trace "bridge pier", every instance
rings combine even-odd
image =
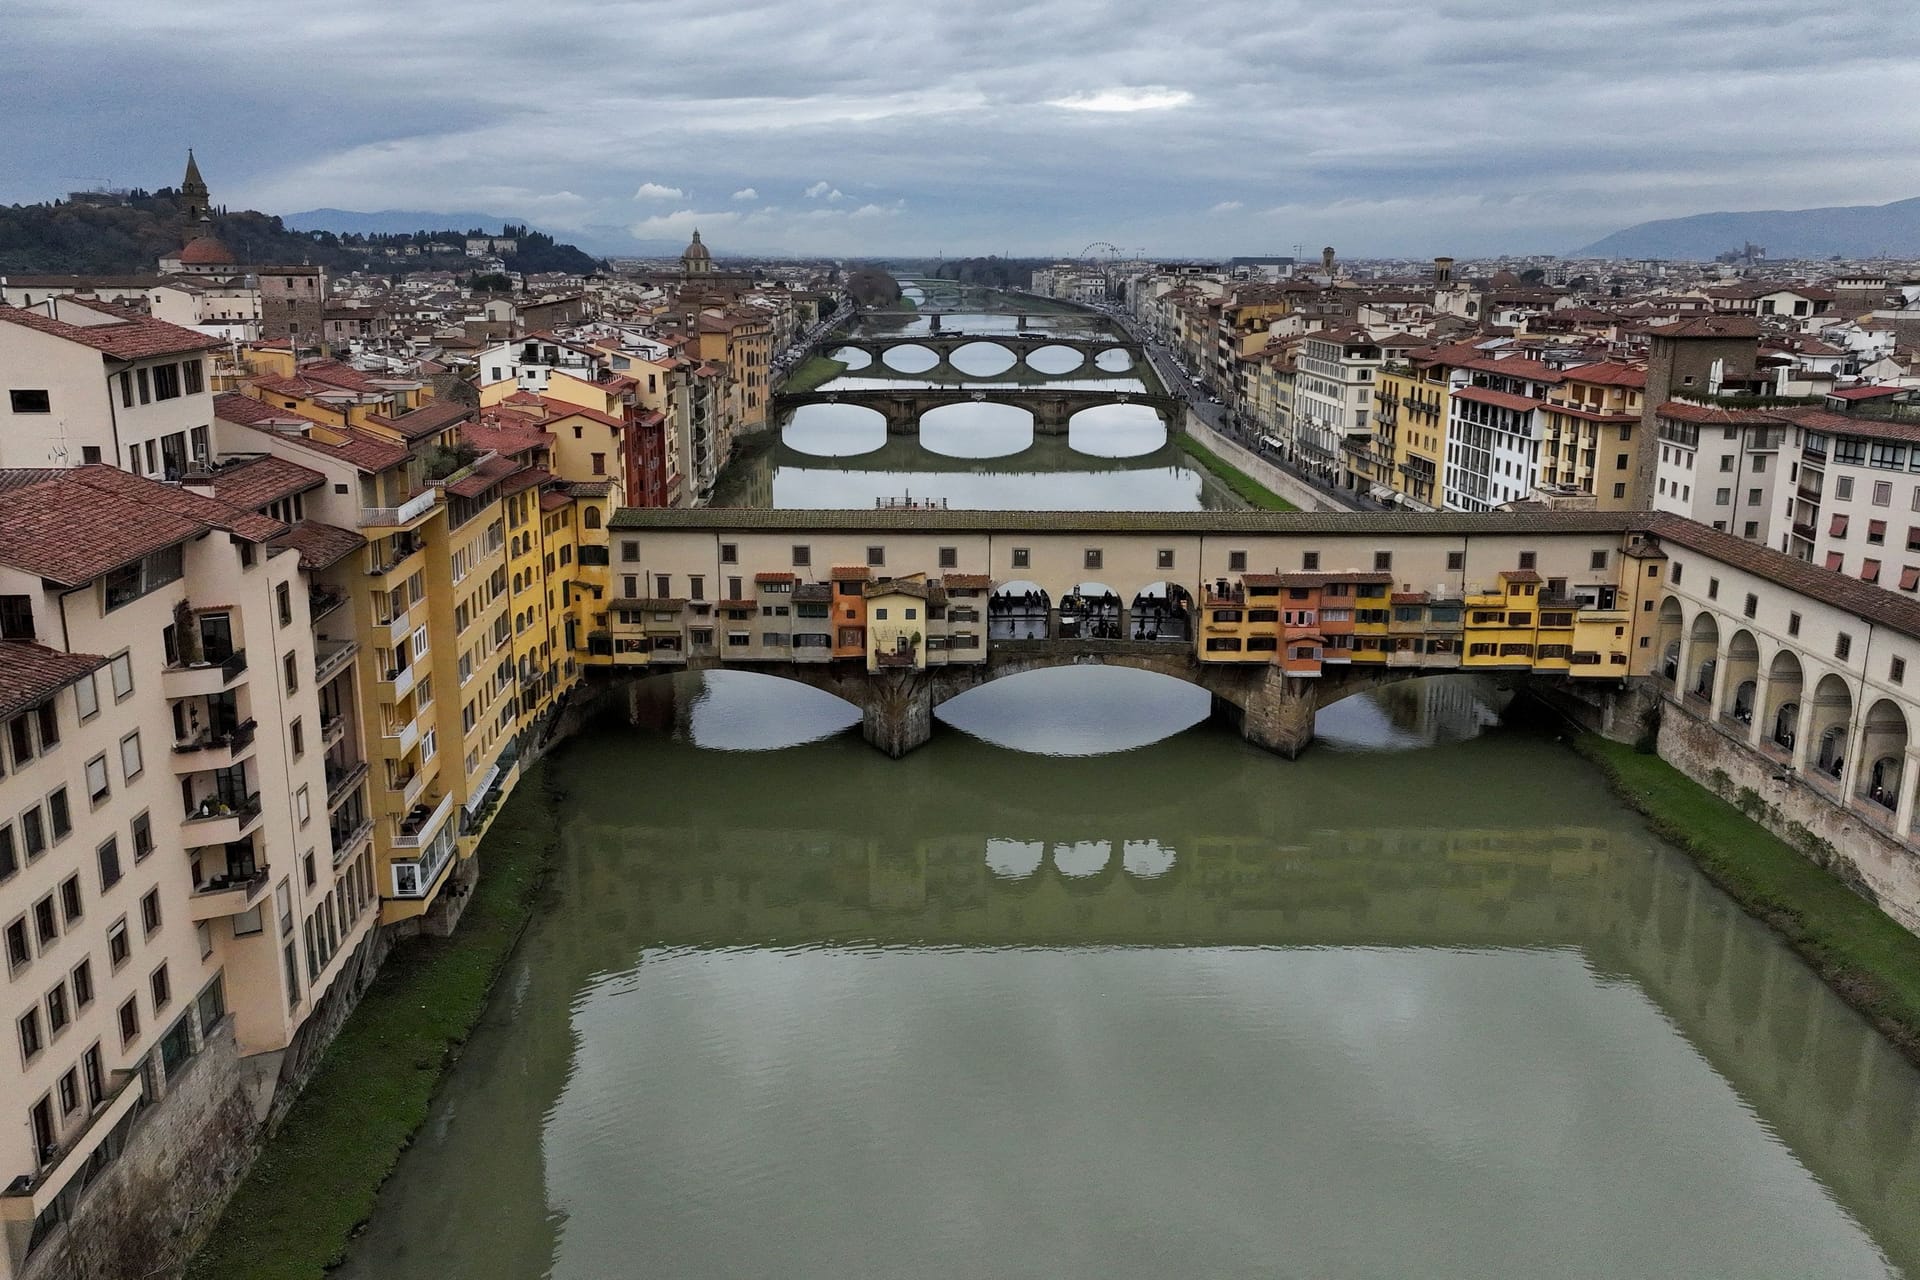
[[[867,677],[867,690],[862,705],[862,732],[866,741],[896,760],[927,741],[931,735],[933,699],[925,676],[908,672],[890,672]]]
[[[1217,692],[1213,696],[1213,715],[1236,728],[1246,741],[1293,760],[1312,743],[1318,704],[1318,682],[1296,678],[1291,681],[1279,671],[1268,669],[1247,690],[1239,703]]]

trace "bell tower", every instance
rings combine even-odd
[[[178,189],[185,215],[191,221],[201,221],[210,218],[210,207],[209,192],[198,168],[193,152],[190,148],[184,177]]]

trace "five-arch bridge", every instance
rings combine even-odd
[[[1036,334],[936,333],[917,335],[862,335],[831,341],[827,344],[832,351],[857,350],[882,363],[887,352],[906,347],[924,348],[934,353],[940,365],[951,365],[953,355],[960,350],[977,345],[996,347],[1014,356],[1016,364],[1031,366],[1031,356],[1042,349],[1061,348],[1078,353],[1084,357],[1083,364],[1091,364],[1108,351],[1121,351],[1129,357],[1128,369],[1145,359],[1140,346],[1130,338],[1092,338]],[[1105,372],[1126,373],[1127,369],[1116,369]]]

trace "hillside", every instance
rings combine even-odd
[[[61,202],[0,207],[0,274],[136,274],[153,272],[160,257],[178,248],[200,230],[184,216],[174,192],[166,188],[154,193],[137,192],[120,203]],[[252,211],[220,212],[212,218],[212,231],[242,263],[285,265],[311,263],[339,273],[354,270],[394,271],[433,265],[464,272],[470,261],[454,254],[396,259],[385,255],[385,248],[432,241],[461,245],[468,231],[450,229],[402,235],[337,234],[325,231],[302,232],[289,229],[279,217]],[[524,228],[508,228],[519,235],[520,252],[506,263],[511,271],[595,271],[598,261],[574,247]]]
[[[1920,256],[1920,197],[1877,206],[1849,206],[1808,209],[1710,213],[1644,222],[1618,231],[1570,255],[1576,257],[1681,259],[1708,260],[1749,242],[1764,247],[1771,259],[1845,257]]]

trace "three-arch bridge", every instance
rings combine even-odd
[[[1031,387],[1009,384],[995,387],[957,387],[909,386],[898,388],[856,388],[777,393],[772,404],[776,414],[809,404],[847,404],[874,410],[883,416],[890,434],[917,434],[922,415],[944,406],[967,403],[1007,404],[1032,413],[1036,435],[1066,435],[1072,417],[1087,409],[1107,405],[1142,405],[1157,411],[1172,433],[1183,428],[1182,402],[1171,396],[1133,391]]]

